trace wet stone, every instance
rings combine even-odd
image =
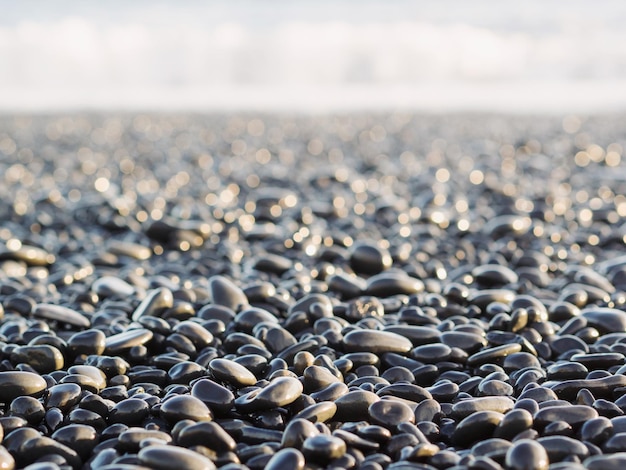
[[[350,249],[349,258],[350,265],[355,272],[369,275],[378,273],[391,267],[392,263],[392,259],[387,250],[381,248],[372,242],[367,242],[363,241],[354,244]]]
[[[154,336],[153,332],[147,329],[139,328],[128,330],[115,335],[109,336],[105,341],[105,350],[109,353],[114,353],[132,348],[132,347],[144,345],[149,342]]]
[[[248,300],[242,289],[237,286],[229,279],[223,276],[214,276],[209,279],[209,290],[213,303],[219,305],[226,307],[235,311],[239,310],[240,307],[248,304]]]
[[[135,293],[135,288],[122,279],[114,276],[102,276],[94,281],[91,288],[97,295],[104,298],[109,297],[125,298],[129,297]]]
[[[225,452],[234,451],[236,447],[236,441],[220,426],[214,422],[200,422],[183,427],[177,438],[177,444],[184,447],[190,447],[198,445],[204,445],[218,452]]]
[[[41,395],[47,387],[46,381],[40,376],[34,373],[17,371],[0,372],[0,402],[9,403],[14,399],[23,395],[35,396],[36,397]]]
[[[588,309],[584,309],[581,314],[587,321],[589,325],[596,328],[603,333],[608,333],[626,330],[626,312],[617,309],[605,307],[589,307]]]
[[[582,460],[589,455],[589,450],[583,443],[567,436],[550,436],[537,439],[537,442],[545,448],[550,462],[556,462],[561,461],[570,456],[575,456]]]
[[[291,377],[280,377],[271,381],[266,387],[252,391],[247,394],[235,399],[235,407],[244,412],[265,410],[288,405],[292,403],[299,398],[303,391],[303,385],[299,380]]]
[[[166,400],[161,404],[160,413],[164,419],[172,424],[184,419],[189,419],[195,421],[210,421],[214,418],[211,410],[201,401],[197,398],[189,395],[177,395]]]
[[[390,400],[380,400],[371,404],[368,409],[368,413],[372,423],[380,425],[394,430],[400,423],[407,422],[413,423],[415,419],[413,410],[407,405],[401,402]]]
[[[197,381],[193,384],[191,391],[191,395],[199,399],[217,414],[223,414],[227,412],[233,407],[235,398],[234,394],[227,388],[209,379],[204,378]]]
[[[536,441],[528,439],[522,439],[515,442],[513,446],[506,452],[506,466],[512,470],[547,470],[550,462],[546,449]]]
[[[365,352],[382,353],[386,352],[407,353],[412,349],[412,344],[410,340],[398,334],[386,331],[370,330],[353,330],[343,337],[343,343],[346,350],[353,352],[357,352],[361,351]]]
[[[86,328],[90,327],[90,320],[80,313],[70,308],[59,305],[47,304],[42,303],[35,305],[32,311],[33,316],[45,320],[54,321],[71,325],[73,326]]]
[[[149,413],[149,405],[143,400],[135,398],[128,398],[116,404],[111,410],[108,417],[108,422],[112,424],[115,423],[121,423],[130,426],[139,426],[148,415]]]
[[[13,364],[26,363],[36,371],[41,374],[45,374],[54,371],[62,369],[64,365],[64,358],[61,352],[56,347],[48,345],[36,345],[32,346],[21,346],[16,348],[11,352],[10,359]]]
[[[493,433],[498,425],[502,420],[504,415],[494,411],[479,411],[469,415],[460,422],[454,430],[452,437],[453,442],[457,445],[466,446],[475,442],[493,437]]]
[[[346,443],[340,438],[323,434],[320,434],[315,436],[309,437],[305,440],[302,446],[302,452],[306,459],[316,462],[322,463],[326,463],[334,459],[341,457],[346,451]]]
[[[251,372],[243,366],[231,360],[218,358],[213,360],[209,364],[209,369],[215,378],[221,381],[226,382],[238,387],[253,385],[258,381],[252,372]]]
[[[140,463],[156,470],[170,470],[173,468],[184,468],[190,470],[211,470],[217,468],[210,459],[190,450],[181,447],[173,446],[154,445],[143,448],[138,452],[138,456]]]
[[[272,456],[265,467],[268,470],[279,470],[286,469],[301,470],[305,468],[305,459],[303,454],[298,449],[287,448],[279,451]]]

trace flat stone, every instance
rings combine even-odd
[[[409,352],[413,346],[410,340],[398,334],[386,331],[370,330],[353,330],[343,337],[343,344],[347,351],[354,352],[363,352],[382,353],[386,352],[405,353]]]
[[[86,328],[90,328],[90,320],[80,313],[70,308],[59,305],[42,303],[35,305],[32,312],[33,316],[44,319],[45,320],[56,321],[74,326]]]

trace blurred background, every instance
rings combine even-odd
[[[231,0],[227,2],[193,0],[167,1],[143,0],[126,1],[44,0],[0,1],[0,111],[121,110],[167,110],[200,111],[248,110],[316,112],[405,109],[422,111],[593,112],[626,110],[626,3],[620,0],[596,2],[583,1],[529,0],[521,2],[446,0],[437,1],[321,0]]]

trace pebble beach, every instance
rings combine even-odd
[[[225,114],[127,113],[0,115],[0,468],[37,470],[284,469],[434,470],[617,469],[626,465],[626,116],[373,113],[313,115],[230,112]]]

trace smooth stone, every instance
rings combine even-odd
[[[434,364],[448,360],[452,354],[452,349],[447,345],[440,343],[433,343],[420,346],[413,348],[410,352],[411,358],[426,364]]]
[[[414,423],[415,418],[413,409],[404,403],[393,400],[381,400],[371,404],[368,409],[368,414],[373,424],[377,424],[394,430],[400,423],[407,422]]]
[[[58,429],[51,435],[51,438],[75,451],[83,461],[87,460],[93,450],[100,440],[98,434],[94,428],[90,426],[78,424],[71,424]]]
[[[15,470],[16,466],[14,457],[8,451],[4,446],[0,446],[0,470]]]
[[[389,325],[384,327],[383,331],[397,334],[410,340],[414,346],[420,346],[425,344],[442,342],[443,334],[437,329],[425,326],[409,325]]]
[[[544,427],[555,421],[563,421],[574,427],[583,425],[585,422],[598,417],[597,411],[591,407],[582,405],[573,405],[569,406],[549,406],[541,409],[533,416],[534,422],[537,426]]]
[[[32,312],[33,316],[47,320],[56,321],[78,327],[89,328],[91,323],[89,319],[73,309],[59,305],[40,303],[34,307]]]
[[[264,341],[268,348],[272,353],[277,354],[289,347],[295,345],[297,342],[297,340],[290,332],[283,328],[278,327],[274,327],[269,329],[268,328]]]
[[[465,351],[469,354],[473,354],[477,352],[488,344],[487,339],[477,334],[460,331],[449,331],[441,334],[441,342],[450,347],[456,347]]]
[[[135,398],[127,398],[116,404],[111,410],[108,417],[108,421],[110,424],[121,423],[131,426],[139,426],[149,414],[150,409],[148,403],[143,400]]]
[[[73,383],[67,383],[63,384],[58,384],[49,388],[48,393],[45,399],[45,405],[47,409],[53,408],[57,408],[61,410],[68,410],[79,402],[82,391],[81,387],[77,384]]]
[[[302,395],[303,389],[303,385],[298,379],[291,377],[278,377],[270,382],[266,387],[255,390],[241,397],[235,399],[235,406],[243,412],[257,411],[286,406],[292,403]]]
[[[229,389],[207,378],[203,378],[194,382],[191,391],[191,395],[199,399],[217,414],[226,414],[234,405],[235,396]]]
[[[236,285],[229,279],[220,275],[216,275],[209,278],[209,290],[210,296],[214,304],[220,305],[228,308],[237,311],[243,306],[248,305],[248,300],[242,289]]]
[[[315,392],[327,387],[334,383],[339,382],[339,378],[334,375],[331,371],[324,367],[315,365],[311,365],[306,368],[303,373],[303,381],[304,387],[307,392]]]
[[[589,450],[582,442],[566,436],[550,436],[546,437],[541,437],[537,439],[537,442],[543,446],[548,454],[549,459],[551,463],[561,461],[571,456],[575,456],[582,460],[589,455]]]
[[[185,320],[173,326],[172,332],[180,334],[186,337],[199,349],[209,346],[213,343],[214,337],[212,333],[195,321]]]
[[[107,384],[106,380],[106,376],[103,371],[98,368],[94,366],[88,365],[75,365],[68,368],[68,374],[72,374],[85,376],[92,379],[99,391],[105,388]]]
[[[503,418],[494,431],[494,437],[502,438],[510,440],[514,438],[517,435],[529,429],[533,426],[533,415],[525,409],[520,408],[518,409],[513,409],[506,413]]]
[[[162,442],[169,443],[172,441],[172,437],[166,432],[155,430],[149,430],[139,427],[132,427],[130,428],[124,427],[122,431],[117,438],[116,447],[120,452],[137,452],[140,448],[141,442],[147,439],[154,439]]]
[[[243,366],[234,361],[228,359],[216,358],[209,363],[208,368],[215,378],[221,381],[229,383],[237,387],[250,386],[256,384],[257,380],[253,373]]]
[[[307,438],[318,435],[320,431],[311,421],[300,418],[294,418],[288,423],[282,436],[281,447],[285,448],[290,447],[300,449]]]
[[[114,296],[120,298],[127,298],[131,296],[135,293],[135,288],[131,285],[122,279],[114,276],[102,276],[94,281],[91,288],[97,295],[104,298]]]
[[[149,259],[152,255],[152,251],[150,248],[140,244],[119,240],[110,240],[108,244],[108,251],[115,255],[128,257],[135,260],[144,261]]]
[[[49,437],[41,436],[29,439],[23,442],[16,457],[19,462],[23,461],[28,464],[36,462],[40,458],[45,456],[56,455],[60,456],[73,468],[79,468],[81,464],[81,460],[76,451],[60,443]]]
[[[105,343],[105,350],[109,353],[118,353],[122,351],[147,344],[153,338],[154,334],[152,331],[144,328],[139,328],[135,329],[130,329],[120,333],[107,337]]]
[[[101,330],[91,329],[76,333],[69,338],[67,342],[68,350],[72,355],[76,356],[84,354],[85,355],[99,355],[103,354],[106,348],[106,336]]]
[[[174,468],[189,470],[213,470],[217,468],[213,462],[208,458],[196,452],[180,447],[168,445],[153,445],[143,448],[138,452],[138,456],[140,463],[156,470],[170,470]]]
[[[308,420],[314,423],[319,422],[325,422],[333,418],[337,411],[337,407],[335,403],[326,401],[324,402],[316,403],[305,408],[294,416],[294,419],[299,418]]]
[[[547,470],[550,462],[545,448],[536,441],[529,439],[520,439],[514,443],[512,447],[507,452],[505,462],[506,467],[511,470]]]
[[[507,356],[521,351],[522,347],[519,343],[514,343],[512,344],[507,344],[483,350],[480,351],[470,356],[467,360],[467,364],[472,367],[480,366],[480,365],[488,363],[502,363]]]
[[[485,287],[500,287],[518,282],[518,275],[511,269],[505,266],[494,264],[488,264],[474,268],[471,273],[472,275],[478,283]]]
[[[353,390],[341,396],[335,400],[337,411],[334,418],[339,421],[348,421],[353,420],[357,417],[364,417],[369,415],[368,410],[371,404],[380,400],[379,396],[372,392],[364,390]]]
[[[588,470],[622,470],[626,464],[626,452],[620,452],[606,455],[594,455],[584,460],[584,468]]]
[[[60,350],[53,346],[47,345],[36,345],[32,346],[20,346],[12,350],[10,355],[10,359],[13,364],[26,363],[36,371],[41,374],[46,374],[63,368],[64,364],[64,357]]]
[[[132,320],[137,321],[144,316],[150,316],[159,317],[168,309],[173,307],[174,303],[174,299],[172,291],[166,287],[161,287],[151,290],[132,313]]]
[[[350,265],[355,272],[371,275],[379,273],[384,270],[389,269],[392,265],[392,259],[388,251],[378,246],[375,242],[367,241],[358,241],[351,246],[349,252],[349,261]]]
[[[183,361],[172,366],[167,373],[170,383],[175,384],[189,384],[192,380],[197,379],[205,375],[206,375],[206,369],[195,362],[189,361]]]
[[[580,431],[580,435],[583,441],[587,441],[596,445],[600,445],[613,435],[614,427],[613,429],[613,424],[610,419],[601,416],[590,420],[584,423]]]
[[[185,447],[190,447],[198,445],[202,445],[219,452],[226,452],[235,451],[237,442],[216,422],[207,422],[205,421],[185,426],[178,435],[176,440],[178,445]]]
[[[361,296],[367,287],[367,282],[362,278],[355,275],[351,275],[343,272],[339,272],[331,275],[327,280],[328,287],[329,291],[339,293],[344,300],[350,299]]]
[[[2,371],[0,374],[0,402],[9,403],[14,399],[23,395],[34,396],[36,397],[42,394],[47,387],[45,379],[35,373],[19,371]]]
[[[622,332],[626,330],[626,312],[614,308],[593,306],[586,308],[581,311],[582,316],[587,319],[588,325],[597,329],[602,333]]]
[[[305,459],[303,454],[298,449],[286,448],[275,453],[268,462],[265,467],[266,470],[282,470],[286,469],[301,470],[305,469]]]
[[[478,441],[493,437],[493,434],[498,424],[503,420],[504,414],[493,411],[478,411],[461,420],[454,430],[452,436],[452,442],[456,445],[463,446],[467,446]]]
[[[51,253],[40,247],[29,245],[24,243],[18,248],[0,252],[0,260],[13,260],[25,262],[28,266],[49,266],[55,263],[56,257]]]
[[[506,413],[513,409],[515,403],[511,398],[503,396],[490,396],[488,397],[478,397],[459,401],[452,406],[451,415],[455,420],[463,419],[477,412],[493,411],[502,414]]]
[[[514,291],[506,289],[484,289],[471,292],[467,300],[470,304],[474,305],[483,310],[490,304],[496,302],[504,304],[510,304],[514,300],[516,295]]]
[[[626,432],[619,432],[612,435],[602,446],[602,450],[607,454],[621,452],[626,452]]]
[[[372,330],[353,330],[344,336],[342,341],[347,351],[352,352],[371,352],[377,354],[388,352],[399,353],[407,353],[411,350],[413,346],[410,340],[400,335],[386,331]]]
[[[273,273],[280,276],[293,267],[293,263],[289,258],[271,253],[267,253],[258,257],[252,264],[252,269],[260,271]]]
[[[210,421],[214,418],[211,411],[202,401],[195,397],[188,395],[178,395],[167,399],[161,404],[160,411],[161,416],[167,421],[171,423],[175,423],[184,419],[189,419],[195,421]]]
[[[560,398],[568,400],[573,400],[581,389],[587,389],[597,398],[601,398],[612,399],[613,391],[619,387],[626,387],[626,376],[622,375],[614,375],[596,379],[565,380],[567,381],[557,382],[550,386],[550,389]]]
[[[9,409],[10,416],[23,417],[29,424],[34,425],[38,424],[45,416],[45,410],[42,403],[34,397],[26,396],[20,396],[12,400]],[[3,433],[4,423],[3,423],[0,430],[0,442]]]
[[[329,401],[333,401],[344,395],[349,392],[349,387],[345,383],[341,382],[335,382],[320,390],[309,394],[312,399],[317,402]]]
[[[430,391],[418,385],[407,383],[396,383],[394,384],[386,385],[379,389],[376,393],[379,397],[391,396],[405,399],[417,403],[433,398]]]
[[[319,434],[308,438],[307,437],[302,446],[302,452],[306,459],[318,462],[325,463],[344,455],[347,449],[346,443],[340,438],[323,434]]]
[[[278,318],[268,311],[256,307],[252,307],[243,310],[236,315],[234,319],[234,323],[238,330],[248,333],[252,333],[254,327],[260,323],[264,323],[270,325],[278,325]]]
[[[423,291],[425,287],[423,282],[419,279],[411,277],[401,272],[390,271],[374,275],[367,280],[366,288],[364,293],[367,295],[382,298],[390,297],[398,294],[405,295],[415,294]]]

